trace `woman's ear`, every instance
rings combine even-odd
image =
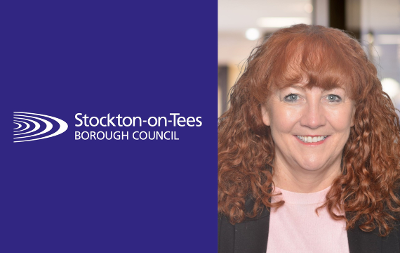
[[[266,105],[262,105],[261,108],[261,110],[263,122],[266,126],[270,126],[270,117],[268,111],[266,107]]]

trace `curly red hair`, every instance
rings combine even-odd
[[[261,105],[265,104],[273,89],[286,87],[292,84],[307,81],[306,87],[310,88],[314,86],[326,89],[337,87],[343,87],[354,102],[356,110],[354,118],[355,125],[351,128],[349,138],[343,150],[341,175],[335,179],[331,188],[327,195],[325,204],[319,208],[326,207],[333,219],[346,219],[347,229],[358,225],[361,230],[368,232],[378,228],[381,236],[387,236],[392,229],[400,211],[400,200],[398,194],[400,178],[400,135],[399,118],[391,100],[383,90],[375,67],[368,59],[360,44],[354,39],[340,30],[320,26],[301,24],[279,30],[273,34],[260,46],[255,48],[247,60],[245,69],[233,88],[230,97],[230,108],[219,118],[218,135],[218,211],[228,217],[233,224],[241,222],[247,217],[254,217],[261,212],[264,207],[279,207],[285,202],[271,203],[273,189],[272,172],[275,150],[270,128],[262,122]],[[254,204],[251,211],[245,211],[245,201],[252,198]],[[335,215],[334,210],[338,207],[346,212],[346,216]]]

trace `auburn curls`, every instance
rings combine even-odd
[[[347,229],[357,226],[362,230],[368,232],[378,229],[381,236],[387,236],[399,218],[400,208],[399,192],[400,182],[400,129],[399,118],[391,100],[383,90],[375,67],[368,59],[360,44],[353,38],[340,30],[313,25],[300,24],[279,30],[271,35],[263,44],[255,48],[247,60],[244,71],[232,89],[230,96],[230,108],[219,118],[218,135],[218,212],[227,216],[232,224],[241,222],[247,218],[254,218],[265,208],[282,206],[284,202],[270,203],[274,185],[272,179],[275,148],[270,129],[262,120],[261,105],[265,105],[272,91],[286,87],[296,83],[306,83],[306,88],[317,87],[328,89],[342,86],[355,105],[354,125],[350,130],[350,136],[343,149],[341,175],[336,178],[326,197],[326,202],[320,208],[326,207],[333,219],[346,219]],[[346,216],[336,214],[337,207],[345,211]],[[253,203],[249,209],[247,204],[249,200]]]

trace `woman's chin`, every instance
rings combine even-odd
[[[319,161],[304,161],[300,163],[299,162],[299,167],[303,170],[312,172],[313,171],[319,171],[324,169],[324,164]]]

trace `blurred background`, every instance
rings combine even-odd
[[[252,49],[263,41],[264,37],[280,28],[299,23],[323,25],[348,31],[359,40],[368,56],[374,63],[378,70],[378,76],[382,83],[384,91],[390,95],[396,107],[400,109],[400,0],[218,0],[218,112],[219,116],[228,109],[229,91],[237,79],[244,64]]]

